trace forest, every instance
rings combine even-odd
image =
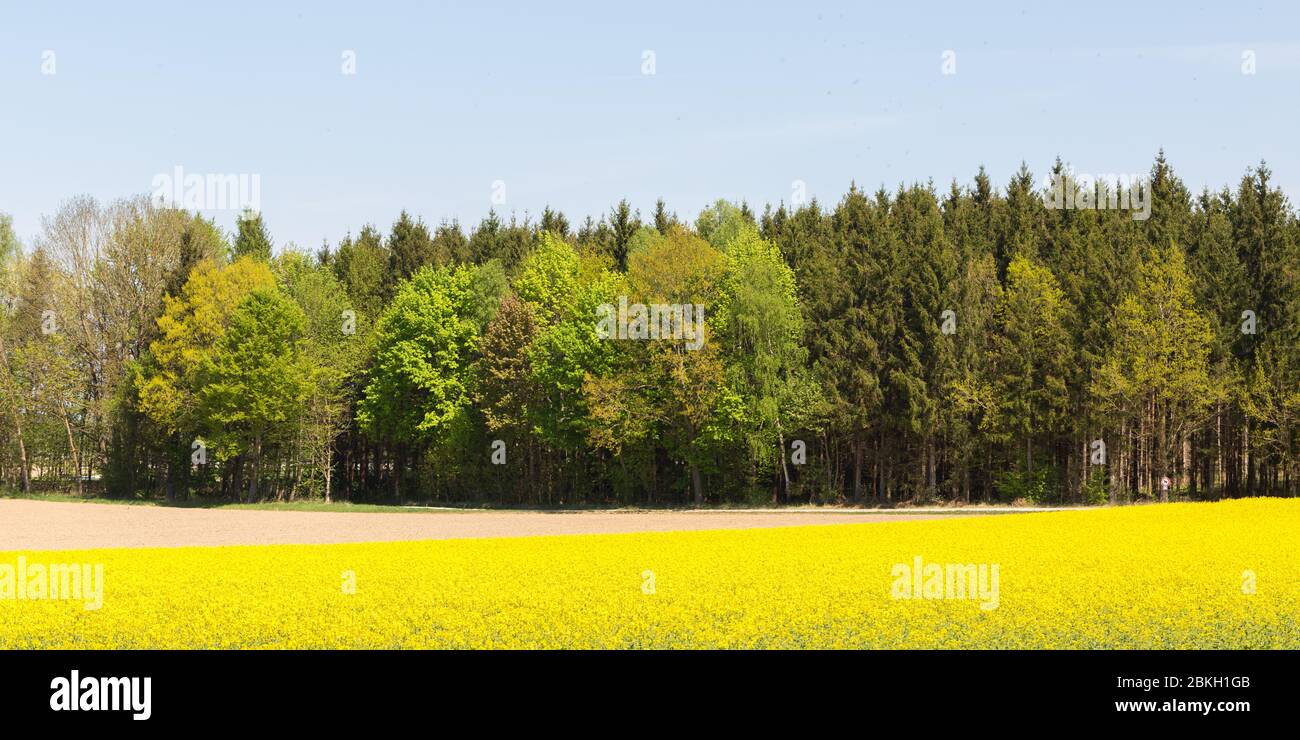
[[[1116,208],[1058,208],[1025,165],[1002,187],[981,169],[969,184],[917,183],[869,192],[853,184],[838,201],[753,206],[720,200],[694,217],[678,217],[661,199],[645,218],[626,201],[580,223],[549,207],[538,217],[492,213],[468,230],[454,220],[430,225],[404,211],[386,233],[372,224],[316,250],[274,244],[272,223],[245,211],[228,234],[204,216],[139,196],[105,204],[84,195],[65,202],[27,245],[0,214],[0,485],[12,492],[55,491],[119,498],[228,501],[440,502],[524,506],[1005,503],[1092,504],[1296,494],[1300,486],[1300,219],[1263,162],[1218,191],[1191,192],[1160,153],[1141,186],[1149,218]],[[701,306],[703,336],[599,331],[602,305]],[[1050,172],[1077,192],[1067,202],[1115,202],[1112,184],[1078,181],[1058,159]]]

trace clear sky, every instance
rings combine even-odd
[[[259,174],[262,210],[275,241],[313,248],[370,222],[386,230],[403,207],[433,223],[453,217],[472,225],[492,207],[493,181],[505,182],[503,213],[537,214],[549,203],[575,223],[625,197],[648,216],[658,196],[685,217],[719,196],[760,204],[791,199],[792,181],[803,181],[809,194],[834,202],[853,180],[868,188],[931,179],[944,188],[954,176],[967,183],[982,163],[1001,186],[1024,160],[1040,176],[1058,154],[1083,173],[1145,173],[1160,146],[1190,187],[1234,185],[1248,167],[1265,158],[1294,203],[1300,192],[1300,4],[1293,2],[1062,3],[818,2],[542,2],[496,3],[284,2],[49,3],[3,0],[0,15],[0,210],[13,215],[19,236],[30,244],[45,216],[76,193],[108,199],[149,192],[158,172]],[[345,49],[356,54],[356,75],[341,71]],[[956,74],[942,74],[946,50],[955,52]],[[1243,74],[1243,52],[1253,52],[1255,74]],[[643,74],[645,51],[654,51],[654,75]],[[47,50],[54,52],[54,74],[42,74]],[[229,230],[234,212],[212,214]]]

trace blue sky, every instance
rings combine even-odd
[[[853,180],[870,189],[915,181],[969,181],[981,163],[1002,186],[1023,160],[1040,175],[1058,154],[1082,173],[1145,173],[1160,146],[1192,189],[1234,184],[1248,167],[1265,158],[1294,203],[1300,192],[1300,149],[1296,145],[1300,84],[1300,5],[1293,3],[854,3],[826,2],[734,3],[311,3],[16,3],[4,0],[0,35],[0,210],[12,214],[20,237],[30,243],[46,216],[70,196],[86,193],[105,200],[149,192],[155,175],[180,166],[190,173],[252,173],[261,176],[261,206],[276,243],[315,248],[371,221],[386,231],[403,207],[433,223],[453,217],[472,225],[492,207],[492,182],[505,182],[505,212],[538,214],[549,203],[576,222],[626,196],[646,216],[659,196],[685,217],[718,197],[788,203],[795,179],[823,200],[836,201]],[[341,74],[343,50],[356,51],[356,75]],[[941,74],[944,51],[956,52],[956,75]],[[41,74],[44,51],[55,52],[55,75]],[[1242,74],[1242,53],[1254,51],[1256,74]],[[641,74],[646,50],[654,51],[655,75]],[[220,211],[217,222],[229,230],[235,214]]]

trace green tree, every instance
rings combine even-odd
[[[259,501],[259,483],[262,478],[262,462],[268,441],[281,441],[276,434],[300,416],[311,387],[311,371],[304,354],[306,318],[299,307],[272,286],[253,289],[241,300],[230,316],[227,329],[197,368],[196,398],[201,427],[205,429],[221,455],[228,456],[248,454],[250,469],[247,501]]]
[[[720,305],[720,288],[727,268],[722,253],[686,230],[676,229],[631,256],[627,278],[633,303],[705,308],[705,322],[692,328],[703,335],[688,336],[684,330],[676,335],[660,333],[646,341],[623,341],[624,350],[631,353],[640,371],[623,380],[625,393],[641,394],[642,401],[633,396],[634,410],[652,409],[661,444],[673,458],[685,464],[694,502],[701,505],[706,499],[703,474],[718,450],[731,442],[741,414],[734,395],[725,389],[725,368],[722,344],[715,335],[715,319],[707,314]],[[614,401],[617,395],[597,386],[588,386],[589,397],[597,390],[607,402]]]
[[[1154,480],[1173,472],[1174,448],[1200,421],[1215,395],[1209,374],[1209,358],[1213,334],[1209,321],[1196,311],[1191,277],[1187,271],[1182,250],[1173,244],[1155,253],[1142,265],[1136,291],[1125,297],[1118,308],[1114,348],[1100,370],[1096,391],[1113,413],[1133,419],[1139,428],[1139,444],[1149,445],[1150,464],[1142,486],[1149,493],[1154,487]]]
[[[745,210],[726,200],[717,200],[714,205],[702,211],[696,221],[696,232],[717,249],[722,250],[746,229],[756,225],[751,214],[747,214]]]
[[[537,325],[529,305],[510,292],[502,300],[498,311],[486,328],[480,346],[480,381],[476,390],[476,402],[483,414],[487,431],[507,438],[514,448],[523,447],[525,454],[524,475],[514,475],[516,498],[522,502],[528,500],[530,489],[536,485],[536,468],[530,423],[537,413],[536,405],[541,394],[534,381],[528,352],[537,334]]]
[[[237,232],[233,248],[233,259],[247,257],[264,262],[269,262],[272,256],[273,246],[272,242],[261,214],[247,209],[240,215],[236,225]]]
[[[388,277],[390,284],[396,284],[408,279],[420,269],[435,264],[436,251],[434,241],[423,221],[413,219],[404,209],[393,226],[387,242],[389,256]]]
[[[335,275],[344,286],[355,310],[373,320],[380,314],[391,296],[389,292],[395,285],[389,278],[390,252],[376,228],[366,225],[355,239],[350,236],[344,239],[334,257],[333,268]]]
[[[1025,256],[1017,256],[1008,264],[1006,286],[997,309],[998,330],[994,344],[1000,426],[1024,445],[1025,474],[1034,474],[1034,438],[1048,436],[1059,428],[1068,400],[1065,379],[1070,350],[1066,325],[1070,308],[1054,276],[1047,268]]]
[[[433,265],[438,266],[446,266],[470,261],[469,242],[460,227],[459,223],[453,220],[439,225],[435,231],[433,242]]]
[[[348,425],[354,398],[355,380],[367,355],[372,335],[372,326],[368,316],[356,312],[343,286],[326,266],[311,264],[304,254],[291,253],[283,256],[276,265],[278,279],[285,292],[303,312],[305,320],[302,356],[309,373],[309,391],[298,426],[297,442],[306,486],[318,491],[327,502],[333,497],[334,445]]]
[[[787,456],[787,435],[812,413],[821,397],[806,370],[807,351],[803,345],[804,325],[793,271],[784,262],[776,245],[765,239],[751,226],[726,245],[726,274],[720,284],[719,309],[714,320],[727,354],[727,388],[744,399],[744,422],[740,436],[747,442],[752,479],[777,469],[782,491],[788,496],[792,484]]]
[[[544,208],[541,220],[538,226],[539,233],[551,233],[560,238],[567,241],[571,238],[570,227],[569,221],[561,211],[553,210],[548,206]]]
[[[611,210],[609,221],[613,234],[613,256],[615,264],[620,270],[627,270],[628,250],[633,236],[641,227],[639,213],[634,213],[626,200],[622,200]]]
[[[275,280],[268,264],[244,256],[227,266],[207,260],[196,265],[178,296],[166,296],[163,314],[157,318],[158,337],[150,344],[148,353],[128,370],[133,386],[129,395],[132,406],[159,428],[168,441],[166,459],[169,497],[180,468],[189,469],[189,447],[196,441],[206,440],[221,430],[214,430],[200,407],[199,395],[202,391],[201,370],[209,361],[228,329],[231,315],[252,291],[274,288]],[[242,489],[243,457],[236,456],[222,471],[234,474],[228,481],[235,491]]]
[[[461,266],[449,268],[423,268],[403,285],[377,323],[374,356],[356,412],[360,428],[374,438],[395,444],[392,483],[397,498],[403,497],[402,483],[408,452],[421,453],[431,445],[449,438],[457,426],[465,423],[474,398],[476,378],[474,370],[482,328],[482,291],[475,286],[481,268]]]

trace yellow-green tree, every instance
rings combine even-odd
[[[1136,290],[1123,299],[1117,311],[1114,346],[1100,369],[1094,389],[1110,412],[1127,420],[1136,433],[1136,443],[1149,461],[1139,479],[1140,487],[1150,492],[1159,478],[1171,473],[1175,446],[1203,421],[1206,411],[1215,400],[1216,384],[1211,381],[1209,363],[1213,332],[1209,321],[1196,310],[1191,280],[1182,250],[1173,244],[1154,252],[1142,264]]]
[[[229,318],[227,329],[199,364],[194,385],[200,424],[223,455],[247,455],[249,469],[247,501],[258,501],[264,455],[268,443],[285,443],[287,433],[304,410],[312,379],[305,352],[307,320],[301,309],[274,286],[253,288],[239,303]]]
[[[228,330],[230,317],[248,294],[259,289],[275,288],[275,280],[267,263],[243,256],[231,264],[221,265],[211,260],[199,262],[177,296],[166,296],[163,313],[157,320],[159,338],[150,344],[150,351],[132,372],[135,385],[134,401],[138,409],[162,429],[171,441],[171,452],[167,459],[169,496],[173,495],[178,472],[189,467],[189,451],[194,443],[201,443],[221,430],[212,428],[199,406],[200,371]],[[242,458],[234,463],[234,489],[241,489]],[[231,450],[213,450],[237,457],[239,452]]]

